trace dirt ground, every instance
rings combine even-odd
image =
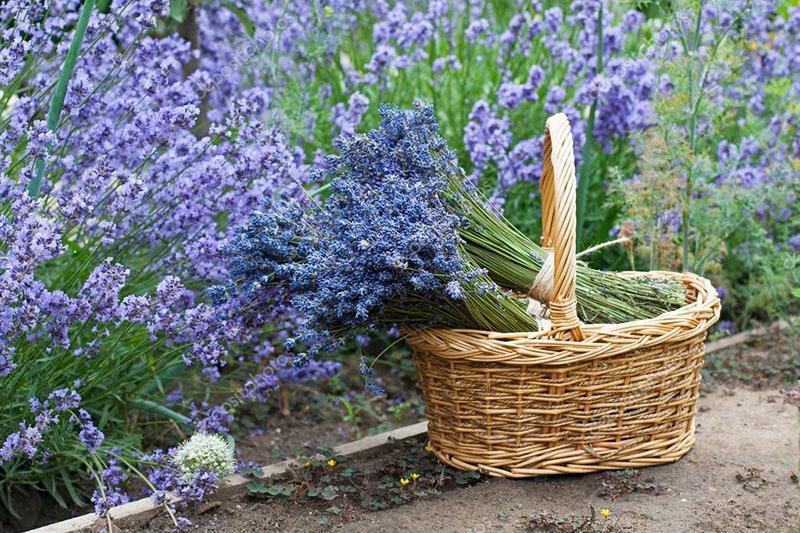
[[[645,469],[518,480],[464,477],[462,473],[445,467],[426,451],[424,438],[398,442],[364,456],[346,459],[329,469],[324,462],[309,469],[301,468],[279,480],[262,480],[266,488],[291,487],[290,494],[250,496],[243,492],[218,498],[183,514],[192,520],[194,531],[219,532],[304,531],[392,532],[396,531],[429,532],[539,531],[556,532],[677,532],[800,531],[800,425],[800,338],[796,333],[763,337],[706,356],[697,419],[696,447],[677,463]],[[243,458],[266,464],[288,457],[301,456],[396,425],[413,423],[417,414],[409,411],[395,421],[382,420],[379,426],[366,423],[357,428],[334,421],[315,420],[307,413],[296,413],[265,428],[263,434],[246,436],[236,441]],[[125,530],[166,532],[173,525],[163,515],[145,522],[125,523]],[[329,485],[336,487],[334,497],[309,496],[310,486],[320,491]],[[398,489],[400,478],[418,471],[420,478]]]
[[[203,513],[192,517],[197,531],[227,532],[278,531],[326,531],[332,529],[355,532],[398,531],[441,531],[464,532],[504,531],[641,531],[653,532],[738,531],[795,531],[800,523],[800,492],[796,475],[800,458],[798,447],[798,408],[786,401],[788,396],[778,389],[752,390],[722,386],[700,398],[696,447],[677,463],[636,471],[514,480],[488,478],[468,487],[455,489],[405,505],[377,512],[362,511],[344,517],[331,515],[318,505],[296,500],[257,500],[242,496],[213,504]],[[611,511],[607,520],[598,514],[595,523],[581,522],[581,518],[590,514],[590,506]],[[142,530],[158,531],[167,524],[158,519]]]
[[[641,474],[660,487],[660,494],[632,493],[612,499],[601,495],[604,481],[619,479],[605,474],[515,480],[493,479],[466,489],[449,492],[440,497],[416,503],[412,509],[403,507],[368,515],[345,526],[342,530],[357,532],[382,531],[515,531],[525,524],[524,516],[542,512],[558,517],[589,513],[589,505],[610,510],[609,520],[620,529],[652,532],[707,531],[731,532],[752,529],[756,531],[795,530],[800,522],[800,494],[795,475],[798,468],[798,408],[784,402],[777,390],[757,392],[739,389],[719,392],[701,398],[696,448],[677,463],[642,470]]]
[[[800,487],[797,474],[800,463],[798,412],[800,401],[800,353],[796,334],[779,338],[762,338],[707,356],[697,418],[697,442],[694,449],[677,463],[633,471],[514,480],[487,478],[463,484],[436,485],[432,491],[418,491],[417,495],[373,512],[356,504],[356,495],[327,502],[306,498],[304,487],[288,498],[254,498],[242,494],[203,506],[190,517],[198,531],[239,532],[266,531],[327,531],[333,529],[352,532],[432,531],[459,532],[508,531],[626,531],[667,532],[796,531],[800,526]],[[435,462],[422,461],[424,441],[394,445],[370,457],[356,458],[351,466],[377,478],[388,473],[396,478],[398,459],[413,446],[423,479],[434,477]],[[247,456],[257,457],[259,449],[274,449],[286,436],[297,445],[303,432],[298,427],[281,434],[266,435],[247,445]],[[321,426],[313,433],[314,444],[322,444],[325,438],[337,440],[329,429]],[[162,531],[170,525],[162,517],[142,526],[143,531]],[[606,519],[599,510],[611,511]]]

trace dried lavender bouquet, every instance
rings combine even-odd
[[[476,265],[486,270],[490,278],[502,287],[524,294],[528,292],[533,281],[541,270],[546,258],[546,251],[521,232],[500,214],[493,210],[479,193],[466,182],[463,170],[458,166],[457,159],[438,132],[438,127],[432,107],[417,102],[413,110],[403,111],[388,107],[382,108],[381,130],[390,131],[397,139],[399,149],[418,153],[425,152],[430,156],[424,159],[428,168],[420,168],[407,174],[413,179],[423,181],[427,179],[446,180],[448,185],[445,191],[448,201],[448,210],[466,221],[458,229],[465,250]],[[676,281],[647,276],[624,277],[615,273],[596,270],[579,261],[577,268],[576,292],[579,317],[587,323],[611,322],[616,323],[650,318],[678,308],[686,302],[684,288]]]

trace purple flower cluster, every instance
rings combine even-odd
[[[155,506],[165,506],[172,518],[177,520],[179,528],[191,526],[191,522],[185,517],[177,515],[177,508],[175,503],[171,502],[168,498],[170,494],[183,500],[180,506],[184,508],[204,501],[217,489],[219,480],[213,473],[205,471],[199,471],[190,476],[182,475],[173,462],[173,457],[176,449],[172,448],[166,452],[160,449],[153,450],[151,453],[141,456],[139,461],[143,466],[143,471],[151,488],[145,489]]]
[[[193,402],[190,403],[190,417],[191,423],[197,432],[213,434],[214,433],[229,433],[234,420],[233,415],[222,407],[218,406],[211,406],[205,401],[197,405]]]
[[[605,151],[611,151],[614,142],[649,126],[653,121],[651,104],[655,82],[655,66],[651,60],[622,57],[622,47],[628,34],[636,38],[644,17],[635,10],[624,14],[620,23],[615,26],[613,14],[602,17],[602,44],[598,27],[600,2],[576,0],[566,14],[556,7],[546,10],[542,19],[524,12],[512,18],[496,40],[503,51],[504,62],[517,55],[526,58],[527,71],[506,71],[493,99],[483,99],[474,103],[464,134],[464,143],[472,164],[472,179],[477,181],[486,175],[496,177],[496,186],[490,201],[501,207],[505,193],[518,183],[535,181],[540,174],[541,135],[530,137],[531,124],[520,124],[512,120],[518,109],[525,109],[525,117],[566,113],[570,120],[575,141],[576,158],[579,165],[585,139],[588,110],[596,106],[592,134],[594,139]],[[472,42],[477,34],[487,32],[492,23],[483,19],[473,22]],[[598,51],[602,47],[602,63]]]
[[[24,419],[19,422],[19,429],[7,435],[0,447],[0,465],[10,462],[22,455],[30,460],[38,456],[45,462],[50,452],[45,445],[49,433],[56,427],[68,427],[77,430],[77,439],[89,453],[94,453],[103,444],[105,437],[103,433],[94,423],[90,414],[80,406],[82,398],[78,392],[71,388],[54,389],[43,402],[34,396],[28,402],[30,414],[34,417],[33,425]],[[64,439],[60,434],[57,438]],[[77,382],[76,387],[81,385]]]
[[[91,500],[94,505],[95,514],[103,518],[112,507],[124,504],[130,502],[130,496],[125,492],[123,487],[127,477],[126,471],[119,465],[119,461],[111,455],[107,465],[100,473],[100,479],[98,488],[92,494]]]
[[[754,198],[764,191],[783,189],[787,191],[779,202],[762,197],[754,213],[766,229],[767,236],[774,240],[777,248],[798,249],[797,225],[792,231],[792,220],[797,217],[794,199],[798,193],[796,174],[797,162],[800,158],[800,144],[795,133],[800,125],[800,114],[792,110],[790,103],[800,98],[800,62],[796,59],[800,49],[800,7],[790,7],[785,15],[779,13],[775,2],[760,1],[752,2],[737,1],[733,2],[711,2],[705,5],[700,15],[698,53],[710,56],[720,35],[727,35],[728,41],[735,43],[737,54],[744,54],[740,61],[718,60],[707,64],[702,97],[718,110],[743,109],[747,112],[737,115],[735,129],[725,131],[724,136],[715,134],[711,118],[705,114],[700,115],[697,122],[698,135],[712,139],[708,151],[716,164],[716,176],[707,194],[716,194],[715,188],[731,188]],[[675,25],[666,25],[659,33],[657,45],[648,55],[665,62],[675,61],[681,49],[680,37],[693,31],[697,20],[696,13],[680,12]],[[785,90],[775,95],[773,87],[785,83]],[[669,226],[673,232],[677,230],[676,222]],[[670,213],[664,213],[661,218],[671,218]]]
[[[114,7],[108,15],[94,10],[69,87],[58,127],[54,132],[43,122],[81,7],[80,3],[53,0],[45,9],[37,2],[10,1],[0,6],[6,25],[0,50],[0,84],[4,85],[0,150],[0,363],[0,393],[12,410],[0,423],[2,458],[0,470],[10,484],[37,484],[38,470],[4,464],[18,460],[41,461],[74,444],[88,454],[122,443],[130,447],[129,428],[117,421],[127,419],[128,398],[143,396],[155,377],[177,362],[202,367],[206,376],[214,380],[239,343],[255,345],[270,337],[261,330],[276,314],[246,323],[202,301],[203,288],[228,276],[221,248],[230,231],[267,197],[301,197],[310,172],[303,151],[289,142],[279,129],[264,125],[272,92],[265,85],[221,74],[235,60],[242,23],[235,13],[215,2],[196,11],[200,32],[207,32],[203,51],[177,33],[173,23],[161,24],[167,31],[152,31],[169,7],[167,0],[136,0]],[[339,126],[341,135],[354,131],[368,102],[354,97]],[[86,378],[78,393],[51,397],[29,410],[24,406],[44,390],[62,389],[77,377]],[[231,420],[211,408],[199,407],[193,416],[202,427],[230,427]],[[38,198],[30,198],[26,188],[37,173],[37,157],[45,166],[44,178]],[[259,34],[280,27],[277,7],[262,15]],[[75,439],[50,438],[56,425],[72,428]],[[292,328],[290,311],[283,307],[276,323]],[[101,430],[94,422],[100,412],[109,414]],[[59,463],[56,467],[71,472],[82,465]],[[199,22],[219,20],[225,23],[204,25]],[[99,494],[96,504],[110,500]]]
[[[458,287],[473,282],[481,273],[464,262],[459,252],[460,240],[457,231],[463,221],[448,211],[445,191],[450,185],[453,155],[438,137],[432,107],[419,107],[415,112],[404,112],[384,106],[380,128],[365,135],[342,140],[339,155],[328,159],[325,173],[331,177],[331,194],[322,205],[291,215],[268,204],[237,231],[228,249],[231,259],[232,283],[243,285],[245,291],[259,295],[265,286],[278,284],[287,289],[293,306],[303,318],[301,338],[315,350],[321,340],[336,339],[354,329],[397,321],[405,309],[412,309],[414,301],[456,301],[463,296]],[[410,315],[399,321],[415,322]]]
[[[289,386],[301,383],[317,383],[329,380],[339,372],[342,366],[340,362],[327,360],[305,358],[298,360],[283,355],[271,360],[265,369],[249,379],[243,386],[243,397],[249,400],[265,402],[273,392],[281,386]]]

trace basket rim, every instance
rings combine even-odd
[[[676,278],[688,288],[693,289],[695,296],[682,307],[651,318],[615,324],[605,323],[581,324],[586,339],[578,341],[564,339],[570,328],[555,328],[548,331],[502,333],[477,329],[432,327],[428,328],[409,328],[404,335],[414,351],[434,354],[445,359],[525,365],[539,364],[548,365],[570,364],[586,360],[607,358],[635,349],[645,348],[662,343],[679,343],[692,342],[705,333],[719,318],[721,304],[715,289],[709,280],[693,273],[680,273],[665,271],[628,271],[617,273],[623,276],[651,276]]]

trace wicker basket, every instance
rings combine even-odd
[[[710,281],[692,274],[652,272],[646,275],[675,277],[686,286],[687,302],[682,308],[651,319],[618,324],[582,324],[577,320],[575,293],[575,174],[571,132],[566,117],[561,113],[547,120],[541,188],[543,199],[543,246],[554,252],[553,291],[550,303],[552,329],[546,332],[499,333],[461,329],[427,329],[408,332],[426,408],[430,445],[441,461],[462,469],[481,470],[495,476],[517,477],[643,467],[676,461],[692,447],[695,439],[695,416],[707,329],[719,318],[720,302]]]

